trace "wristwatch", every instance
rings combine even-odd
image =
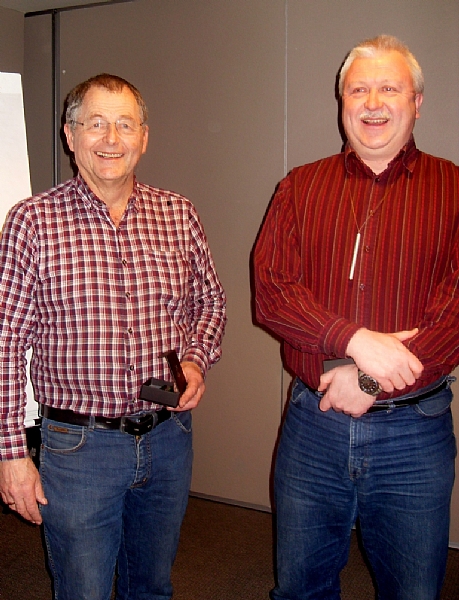
[[[370,376],[366,374],[359,369],[358,372],[358,381],[360,389],[364,392],[372,396],[376,396],[383,391],[377,380]]]

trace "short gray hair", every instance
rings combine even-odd
[[[144,100],[137,88],[123,78],[105,73],[101,73],[79,84],[72,89],[67,96],[66,101],[66,122],[69,126],[73,127],[77,119],[77,114],[84,100],[86,93],[94,87],[98,87],[103,88],[111,92],[122,92],[123,88],[128,88],[134,96],[139,108],[140,119],[142,124],[146,123],[148,116],[148,111]]]
[[[422,71],[416,59],[407,46],[394,36],[386,35],[379,35],[377,37],[365,40],[356,46],[349,52],[340,70],[338,87],[339,95],[342,98],[344,85],[344,80],[351,65],[356,58],[374,58],[381,54],[392,51],[397,51],[404,57],[406,61],[412,76],[414,90],[416,94],[422,94],[424,90],[424,79]]]

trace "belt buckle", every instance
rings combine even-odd
[[[131,417],[133,416],[126,416],[121,418],[120,431],[135,436],[140,436],[149,432],[156,426],[158,419],[157,413],[145,413],[147,414]]]

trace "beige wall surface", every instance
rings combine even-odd
[[[72,85],[97,72],[108,71],[124,76],[140,88],[150,108],[150,147],[138,170],[140,180],[183,193],[193,201],[201,215],[228,298],[229,320],[222,361],[209,373],[207,395],[194,415],[195,445],[193,492],[262,508],[270,508],[269,486],[272,456],[289,379],[282,372],[278,343],[252,324],[249,255],[274,187],[289,168],[340,151],[337,105],[334,95],[335,76],[346,53],[359,39],[381,33],[393,33],[409,44],[424,68],[427,83],[425,100],[416,129],[417,144],[424,150],[459,162],[459,112],[456,107],[459,88],[459,0],[418,0],[413,11],[413,0],[387,0],[383,6],[374,0],[322,0],[313,3],[296,0],[211,0],[139,0],[135,2],[61,12],[60,87],[62,100]],[[452,539],[459,543],[459,491],[454,496]],[[41,94],[37,81],[29,90],[32,97]],[[26,26],[31,36],[40,37],[32,24]],[[61,180],[70,175],[70,169],[62,168]],[[37,60],[46,65],[46,51]]]
[[[30,158],[30,171],[32,190],[33,194],[49,189],[53,184],[53,103],[52,90],[53,80],[52,57],[52,15],[46,14],[24,19],[24,48],[25,56],[23,88],[25,113],[28,126],[28,143]],[[43,93],[44,89],[48,93]]]
[[[0,7],[0,71],[5,72],[23,74],[24,60],[24,15],[16,11]]]

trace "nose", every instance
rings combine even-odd
[[[381,100],[380,95],[377,89],[375,88],[370,88],[365,103],[366,108],[370,110],[374,110],[379,109],[382,105],[383,104]]]
[[[119,135],[118,131],[116,127],[116,123],[107,123],[107,127],[104,136],[105,140],[109,143],[113,144],[117,142],[119,138]]]

